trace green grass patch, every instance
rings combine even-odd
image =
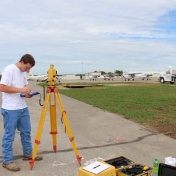
[[[165,123],[176,123],[176,87],[174,86],[163,85],[153,84],[138,84],[131,86],[108,86],[104,85],[102,89],[86,88],[64,90],[60,89],[59,91],[60,93],[94,106],[114,113],[122,115],[127,119],[131,119],[143,124],[151,124],[152,122]]]

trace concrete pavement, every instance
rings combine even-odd
[[[82,164],[83,165],[89,164],[96,160],[102,159],[106,160],[114,157],[123,156],[129,158],[138,163],[152,166],[154,158],[158,158],[160,162],[164,162],[165,157],[171,156],[176,157],[175,151],[176,141],[169,137],[146,128],[145,127],[126,119],[119,115],[114,114],[100,109],[63,95],[61,95],[62,102],[67,114],[69,122],[79,153],[83,157]],[[58,152],[54,153],[52,150],[52,144],[50,132],[50,128],[49,109],[46,116],[46,117],[41,140],[38,151],[38,155],[41,155],[45,158],[41,161],[36,161],[33,170],[31,171],[29,166],[29,162],[21,159],[22,149],[21,151],[20,135],[18,131],[16,132],[16,136],[13,147],[14,159],[15,163],[21,167],[21,171],[13,173],[0,166],[0,176],[11,176],[9,175],[19,176],[29,175],[34,176],[43,176],[47,175],[54,176],[77,176],[79,165],[78,164],[67,135],[64,131],[64,126],[60,120],[61,116],[58,108],[57,110],[58,124]],[[31,114],[32,134],[32,140],[34,142],[42,108],[38,103],[39,95],[38,95],[26,100]],[[30,81],[29,85],[33,91],[38,91],[43,94],[42,88],[36,85],[36,82]],[[0,118],[0,137],[2,140],[3,128],[2,115]],[[2,160],[1,147],[0,148],[0,164],[2,164]],[[107,143],[107,137],[109,135],[111,141]],[[119,141],[116,137],[120,137]],[[1,145],[1,139],[0,141],[0,147]]]

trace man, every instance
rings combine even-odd
[[[12,147],[15,135],[16,127],[20,132],[23,154],[22,160],[32,160],[32,148],[30,131],[31,131],[30,117],[28,109],[24,98],[20,97],[20,93],[25,94],[25,98],[30,98],[31,89],[25,85],[28,85],[26,72],[29,72],[31,68],[35,65],[35,61],[33,57],[29,54],[25,54],[20,60],[20,61],[15,64],[8,65],[2,72],[2,76],[0,84],[0,90],[2,93],[2,104],[1,113],[3,117],[4,127],[4,133],[2,141],[3,167],[11,171],[18,171],[21,169],[13,161],[13,151]],[[38,155],[34,160],[41,160],[44,158]]]

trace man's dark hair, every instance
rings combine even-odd
[[[26,55],[23,55],[19,62],[23,61],[25,65],[26,64],[28,63],[31,64],[32,68],[35,64],[35,60],[32,55],[28,54],[24,54]]]

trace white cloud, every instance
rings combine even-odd
[[[52,61],[57,66],[61,73],[81,73],[82,61],[84,68],[84,72],[97,70],[112,71],[115,69],[124,70],[134,70],[139,69],[146,70],[161,70],[170,65],[176,55],[175,47],[176,39],[176,33],[168,31],[168,25],[164,24],[162,16],[169,14],[167,17],[168,18],[175,13],[168,13],[176,10],[176,0],[144,0],[140,1],[136,0],[111,0],[107,1],[103,0],[73,0],[50,0],[26,1],[20,0],[14,1],[10,0],[0,1],[0,48],[1,46],[0,56],[3,60],[0,68],[0,72],[8,64],[18,61],[24,53],[31,53],[35,57],[37,62],[33,70],[33,74],[42,74]],[[169,23],[175,23],[175,20]]]

